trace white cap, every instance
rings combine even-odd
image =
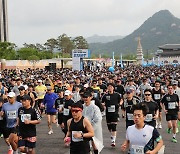
[[[42,82],[42,80],[38,80],[38,82]]]
[[[13,92],[9,92],[8,95],[8,97],[15,97],[17,95]]]
[[[23,85],[26,91],[28,88],[28,86],[27,85]]]
[[[84,88],[88,88],[90,86],[88,84],[84,84]]]
[[[67,96],[72,94],[71,91],[67,90],[66,90],[64,94],[65,95]]]

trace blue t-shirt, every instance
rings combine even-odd
[[[15,127],[17,123],[18,111],[18,110],[22,105],[21,103],[16,101],[15,103],[11,104],[8,102],[3,104],[2,109],[3,113],[4,112],[6,120],[6,127],[11,128]]]
[[[58,95],[54,93],[49,93],[51,94],[47,93],[46,93],[44,98],[44,102],[43,102],[46,107],[46,112],[49,113],[47,112],[52,113],[56,112],[56,111],[55,107],[54,109],[55,101],[58,97]]]

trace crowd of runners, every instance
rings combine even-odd
[[[135,153],[140,154],[146,153],[151,154],[157,153],[163,144],[163,137],[159,134],[158,129],[162,129],[162,112],[165,113],[167,124],[167,133],[172,133],[172,144],[177,142],[176,135],[180,126],[180,66],[163,66],[159,67],[155,66],[147,67],[136,66],[132,65],[122,69],[118,67],[112,72],[105,68],[95,70],[73,71],[70,69],[57,69],[53,71],[47,71],[43,69],[11,70],[3,70],[0,74],[0,135],[4,139],[8,146],[8,154],[25,153],[34,154],[36,145],[36,125],[40,123],[42,117],[46,116],[48,128],[47,132],[49,135],[53,134],[53,124],[59,126],[64,134],[64,138],[65,146],[70,146],[70,154],[89,154],[91,152],[95,154],[100,153],[104,146],[103,142],[102,119],[105,118],[109,132],[109,139],[111,148],[116,146],[117,124],[120,118],[125,118],[126,122],[126,137],[124,142],[121,147],[121,151],[126,151],[131,154]],[[153,144],[156,140],[157,144]]]

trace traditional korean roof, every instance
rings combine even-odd
[[[160,46],[157,48],[164,50],[162,49],[166,49],[171,50],[169,49],[174,50],[180,50],[180,44],[166,44],[161,46]]]

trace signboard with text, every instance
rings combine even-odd
[[[80,70],[78,71],[83,70],[83,58],[90,58],[90,50],[86,49],[74,49],[72,52],[72,63],[73,61],[72,69],[75,70]]]

